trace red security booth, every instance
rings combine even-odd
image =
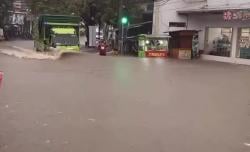
[[[171,37],[169,42],[169,46],[170,56],[174,58],[181,59],[191,59],[197,57],[199,54],[199,49],[198,51],[199,44],[198,35],[198,31],[194,30],[182,30],[178,31],[174,31],[168,32]]]

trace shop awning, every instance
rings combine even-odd
[[[184,9],[178,10],[177,11],[178,14],[194,14],[207,13],[218,14],[216,13],[220,14],[227,10],[249,10],[250,6],[250,4],[242,4],[240,5],[234,5],[236,6],[231,5],[215,6],[217,7],[208,6],[196,7]]]
[[[189,32],[201,32],[203,30],[194,30],[196,29],[192,30],[188,29],[190,30],[169,30],[162,33],[166,33],[177,32],[186,32],[184,31]]]

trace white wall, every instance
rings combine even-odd
[[[187,0],[172,0],[162,6],[155,6],[154,14],[154,18],[153,29],[154,33],[160,34],[166,31],[180,29],[180,28],[169,27],[169,22],[187,22],[188,28],[190,30],[200,30],[199,34],[200,48],[200,49],[204,50],[205,35],[205,31],[206,27],[230,27],[235,28],[232,30],[234,30],[236,34],[237,32],[238,27],[250,27],[250,21],[231,21],[227,22],[223,20],[223,16],[221,15],[211,15],[207,14],[189,15],[187,16],[178,14],[177,11],[178,10],[185,8],[185,9],[192,8],[203,6],[207,3],[205,2],[186,3]],[[250,0],[226,0],[232,3],[244,3],[249,2],[250,4]],[[213,4],[220,1],[225,1],[223,0],[207,0],[208,3]],[[233,46],[236,50],[236,44],[233,44]],[[156,20],[158,15],[159,18],[158,23],[157,20]],[[237,39],[236,38],[234,33],[233,38]],[[157,11],[159,11],[159,16],[158,14],[157,16]]]
[[[160,34],[166,31],[177,30],[181,28],[178,28],[169,27],[169,22],[187,22],[187,29],[192,30],[200,30],[199,35],[199,49],[204,50],[205,48],[205,39],[206,27],[226,27],[233,28],[232,45],[232,53],[231,58],[225,60],[231,60],[235,63],[237,63],[239,59],[240,61],[239,63],[245,64],[246,61],[249,65],[250,64],[249,60],[240,59],[235,58],[237,53],[237,47],[238,29],[241,27],[250,27],[250,21],[224,21],[222,14],[218,15],[205,13],[207,14],[185,15],[179,15],[176,10],[195,8],[200,8],[208,3],[208,7],[225,6],[242,6],[247,4],[250,5],[250,0],[209,0],[205,1],[199,0],[194,0],[197,2],[190,2],[190,0],[171,0],[164,5],[158,5],[155,3],[154,13],[153,30],[154,34]],[[225,5],[228,3],[230,5]]]
[[[168,26],[169,22],[186,22],[187,20],[186,16],[182,15],[178,15],[176,11],[178,10],[192,8],[199,8],[208,4],[209,7],[224,6],[228,3],[230,5],[235,6],[233,5],[242,6],[240,5],[241,3],[244,7],[246,3],[247,4],[250,5],[250,0],[171,0],[166,3],[159,3],[155,2],[154,13],[153,29],[153,33],[157,33],[159,34],[166,31],[178,29],[179,28],[173,28]]]
[[[155,3],[154,14],[153,29],[153,33],[156,34],[162,34],[163,32],[176,30],[187,29],[185,28],[181,28],[169,27],[169,22],[187,22],[188,29],[195,30],[201,30],[199,37],[200,42],[201,40],[200,46],[203,50],[204,46],[204,38],[202,37],[205,37],[204,26],[201,26],[200,23],[203,19],[201,20],[187,21],[193,18],[189,17],[188,17],[184,15],[179,15],[176,10],[186,9],[195,7],[199,7],[203,6],[207,4],[206,1],[200,0],[172,0],[170,1],[164,5],[157,5],[157,3]]]
[[[228,0],[208,0],[207,2],[208,6],[211,6],[218,5],[226,4],[230,1]]]
[[[167,25],[169,25],[169,22],[185,22],[187,21],[187,17],[182,15],[178,15],[176,11],[178,10],[191,8],[194,7],[200,7],[205,5],[206,3],[205,1],[201,0],[171,0],[162,6],[161,3],[155,3],[154,10],[153,32],[153,33],[158,34],[171,30],[179,29],[181,28],[175,28],[171,27],[171,28]]]
[[[221,5],[225,4],[232,5],[240,4],[244,4],[249,2],[250,4],[250,0],[207,0],[208,5],[213,5],[211,6],[217,5]]]
[[[201,8],[202,6],[206,6],[207,3],[209,7],[223,6],[227,6],[226,4],[232,5],[233,6],[237,5],[238,6],[242,6],[240,5],[241,3],[243,7],[246,4],[250,5],[250,0],[170,0],[169,2],[165,3],[159,3],[155,2],[154,11],[153,29],[153,33],[157,33],[158,34],[171,30],[177,30],[181,28],[177,28],[169,27],[169,22],[185,22],[187,21],[187,17],[183,15],[179,15],[177,14],[177,10],[193,8]]]

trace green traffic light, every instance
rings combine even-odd
[[[127,24],[128,22],[128,18],[126,17],[122,17],[121,21],[123,25],[124,24]]]

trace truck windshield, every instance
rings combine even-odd
[[[57,34],[53,35],[52,39],[52,43],[53,43],[57,46],[72,46],[77,45],[79,44],[79,40],[77,35],[73,34]]]

